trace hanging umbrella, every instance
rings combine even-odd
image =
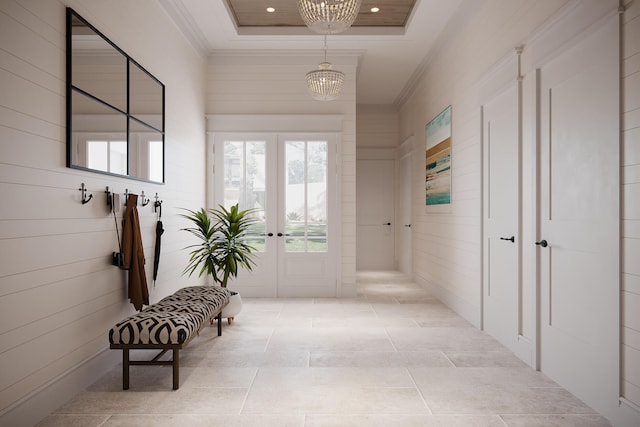
[[[156,202],[155,207],[160,209],[159,212],[158,221],[156,227],[156,239],[155,243],[154,264],[153,276],[154,286],[157,277],[161,247],[161,237],[164,232],[163,224],[161,220],[161,202]]]

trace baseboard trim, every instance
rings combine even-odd
[[[611,420],[613,425],[617,427],[635,427],[640,425],[640,406],[639,406],[623,397],[619,398],[619,407],[617,412],[615,415],[615,419]]]
[[[343,283],[339,297],[344,298],[355,298],[357,295],[357,285],[354,283],[345,284]]]
[[[106,347],[78,365],[65,372],[0,412],[0,426],[29,427],[33,426],[92,384],[121,361],[119,352],[110,352]]]
[[[414,273],[414,281],[429,291],[438,299],[477,328],[480,329],[480,306],[475,306],[461,299],[453,293],[443,287],[424,277],[417,273]]]

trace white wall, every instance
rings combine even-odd
[[[319,61],[317,53],[308,54],[304,52],[289,54],[278,52],[214,52],[208,60],[207,81],[206,113],[214,115],[236,114],[257,115],[283,115],[300,114],[317,115],[321,114],[342,115],[342,133],[339,150],[341,213],[341,245],[340,280],[338,284],[338,296],[355,296],[356,244],[355,207],[356,146],[356,114],[355,93],[356,57],[329,57],[335,68],[345,73],[346,81],[340,97],[334,101],[326,102],[313,100],[307,92],[304,78],[307,72],[316,68]],[[235,129],[208,129],[212,131],[232,131]]]
[[[622,395],[640,408],[640,227],[640,2],[628,0],[624,2],[628,8],[622,18],[622,151],[623,157],[622,180],[622,196],[623,200],[622,219],[622,250],[623,254],[622,267],[622,362]]]
[[[400,122],[400,141],[414,134],[414,169],[413,217],[414,277],[418,282],[428,286],[444,301],[475,325],[480,327],[481,309],[481,131],[477,87],[478,81],[491,67],[508,54],[529,34],[562,6],[564,1],[491,0],[478,4],[475,13],[448,27],[448,38],[428,64],[424,74],[418,85],[401,109]],[[424,199],[424,158],[421,154],[425,148],[425,125],[448,105],[452,105],[452,204],[450,213],[426,213]]]
[[[118,352],[108,350],[108,331],[114,323],[134,310],[127,300],[125,273],[110,265],[111,252],[118,248],[113,217],[108,215],[104,193],[106,186],[118,193],[144,191],[149,197],[158,194],[163,201],[164,236],[159,277],[155,288],[149,279],[151,299],[156,300],[194,280],[180,276],[188,258],[182,249],[189,239],[177,230],[183,225],[176,215],[179,207],[195,208],[204,205],[205,134],[204,115],[204,61],[189,45],[154,0],[67,0],[0,1],[0,217],[0,401],[0,425],[31,425],[67,400],[120,360]],[[166,85],[166,185],[156,185],[66,168],[65,111],[65,8],[68,4]],[[139,210],[147,264],[147,277],[151,278],[156,217],[150,205]],[[94,198],[90,203],[82,206],[78,189],[83,181]]]
[[[356,126],[357,144],[357,148],[396,148],[399,144],[399,124],[398,120],[399,114],[395,109],[388,108],[369,105],[357,105],[357,122]]]
[[[425,214],[423,186],[419,184],[414,193],[414,267],[416,279],[433,290],[438,296],[477,326],[481,323],[481,152],[480,148],[481,132],[476,82],[515,47],[528,39],[568,1],[504,1],[486,1],[451,38],[430,61],[418,86],[400,110],[400,140],[416,134],[414,148],[418,154],[424,149],[424,125],[447,105],[453,105],[453,157],[452,212],[447,214]],[[622,360],[622,394],[632,405],[622,405],[617,417],[621,425],[635,425],[640,414],[636,409],[640,404],[640,289],[640,271],[637,261],[640,255],[640,150],[640,3],[626,0],[627,11],[622,15],[622,195],[623,199],[622,236]],[[525,268],[523,277],[524,305],[524,335],[535,341],[535,282],[526,278],[533,273]],[[423,183],[424,166],[422,156],[415,156],[415,183]],[[532,132],[534,111],[525,111],[525,133]],[[525,79],[525,97],[535,97],[531,79]],[[531,182],[531,170],[524,169],[525,190]],[[525,135],[525,152],[536,145]],[[525,237],[531,237],[530,230],[524,229]],[[532,218],[525,211],[525,222]]]

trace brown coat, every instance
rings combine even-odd
[[[138,196],[134,194],[129,194],[123,219],[122,252],[123,262],[122,269],[129,271],[128,295],[131,302],[137,310],[141,310],[144,304],[149,305],[149,297],[145,269],[145,260],[141,235],[139,219],[136,205]]]

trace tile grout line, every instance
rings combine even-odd
[[[399,352],[392,339],[388,331],[388,328],[385,327],[384,330],[387,337],[395,353],[399,353]]]
[[[416,382],[414,377],[409,368],[405,368],[414,385],[415,389],[418,393],[425,406],[429,412],[429,415],[434,415],[433,411],[432,410],[426,400],[422,392],[418,386]]]
[[[268,349],[273,336],[277,328],[275,327],[273,327],[268,339],[267,340],[267,341],[264,348],[263,353],[266,353]]]
[[[238,413],[239,416],[242,415],[246,405],[249,395],[257,377],[260,368],[256,368],[254,375],[248,388],[243,400],[242,404],[240,405],[240,409]]]
[[[452,367],[457,368],[459,367],[448,357],[448,356],[445,351],[440,351],[441,354],[446,358],[449,363],[451,363]]]

